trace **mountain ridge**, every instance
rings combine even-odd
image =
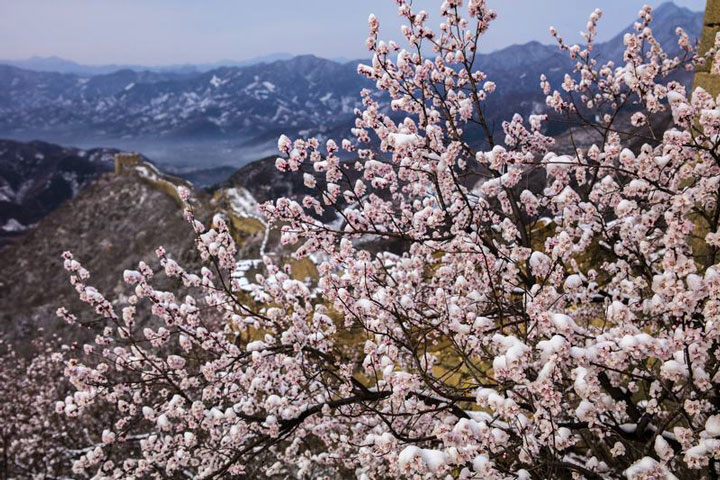
[[[0,139],[0,245],[8,242],[21,235],[33,225],[68,200],[73,198],[84,188],[102,173],[112,170],[115,150],[102,148],[84,150],[56,145],[40,141],[24,143]]]
[[[43,72],[70,73],[87,76],[111,73],[121,70],[146,71],[158,73],[202,73],[222,67],[238,67],[249,66],[261,63],[271,63],[278,60],[287,60],[304,55],[285,52],[273,52],[267,54],[240,60],[223,59],[215,61],[199,62],[185,62],[162,65],[124,63],[90,64],[83,63],[55,55],[45,56],[37,55],[21,59],[0,59],[0,65],[14,66],[22,69]],[[656,21],[664,21],[670,16],[696,17],[702,13],[668,1],[655,8],[653,12]],[[482,55],[493,55],[515,46],[523,46],[536,44],[547,47],[555,47],[554,43],[543,43],[537,40],[533,40],[522,44],[513,44],[488,52]],[[343,57],[324,58],[339,64],[353,63],[359,60]],[[604,43],[619,40],[622,44],[622,35],[630,30],[629,26]]]
[[[63,58],[55,55],[47,56],[34,56],[24,59],[0,60],[0,64],[3,64],[29,70],[44,72],[69,73],[86,76],[111,73],[120,70],[147,71],[159,73],[177,73],[181,74],[192,73],[200,73],[224,66],[247,66],[262,63],[267,63],[281,59],[289,59],[295,55],[284,52],[278,52],[242,60],[220,60],[216,62],[186,63],[163,65],[117,64],[86,64]]]
[[[206,72],[182,73],[124,70],[88,77],[65,73],[34,72],[9,66],[0,66],[0,136],[19,139],[44,138],[56,143],[82,145],[89,142],[149,153],[155,143],[168,150],[165,158],[152,154],[153,158],[164,163],[188,163],[211,167],[226,164],[237,166],[274,152],[276,139],[282,133],[295,137],[315,136],[320,140],[345,136],[354,124],[354,110],[361,106],[360,90],[373,84],[356,73],[356,62],[339,63],[311,55],[299,56],[241,67],[220,67]],[[517,112],[524,116],[545,110],[545,99],[539,87],[539,74],[546,74],[552,86],[559,86],[565,72],[573,69],[574,63],[555,46],[531,42],[522,45],[514,45],[493,53],[476,55],[476,66],[499,86],[486,102],[488,121],[499,135],[501,123]],[[677,25],[683,27],[691,37],[699,36],[703,15],[667,2],[655,10],[654,32],[663,45],[677,49],[674,32]],[[621,60],[622,35],[627,28],[606,42],[596,45],[598,56]],[[179,143],[211,142],[213,151],[183,151]],[[381,104],[387,104],[384,94],[375,93]],[[685,74],[681,81],[689,82],[690,74]]]

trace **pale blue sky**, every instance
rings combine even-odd
[[[373,12],[380,18],[382,38],[399,39],[399,23],[394,0],[39,0],[0,0],[0,59],[12,59],[55,55],[87,64],[128,63],[152,65],[211,62],[224,59],[239,60],[279,52],[296,54],[311,53],[321,56],[356,58],[365,56],[364,43],[368,13]],[[567,40],[574,40],[585,25],[588,14],[597,6],[606,12],[600,27],[602,41],[632,22],[644,2],[656,6],[663,1],[607,0],[489,0],[490,6],[498,11],[499,17],[483,43],[483,51],[491,51],[511,44],[537,40],[549,44],[548,27],[553,24]],[[440,0],[415,0],[415,5],[427,10],[437,22]],[[705,0],[675,0],[677,4],[696,10],[704,9]]]

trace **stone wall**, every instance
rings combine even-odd
[[[700,52],[705,54],[714,44],[716,35],[720,30],[720,0],[707,0],[703,23],[704,23],[703,29],[700,40]],[[697,69],[694,82],[694,87],[702,87],[714,96],[720,95],[720,74],[714,72],[712,62],[708,62],[707,64]]]
[[[178,191],[178,187],[184,187],[192,191],[192,184],[183,179],[162,173],[151,164],[143,161],[142,156],[136,153],[121,153],[115,155],[115,174],[121,176],[136,176],[142,181],[173,198],[180,207],[184,207],[185,203],[181,198]]]

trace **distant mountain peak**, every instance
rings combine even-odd
[[[54,55],[50,56],[33,56],[27,59],[11,60],[0,60],[0,64],[3,64],[34,71],[46,72],[69,73],[88,76],[107,74],[122,70],[131,70],[137,72],[149,71],[159,73],[179,73],[183,74],[205,72],[224,67],[243,67],[292,59],[297,56],[286,52],[278,52],[242,60],[231,60],[227,59],[215,62],[174,64],[168,65],[144,65],[122,64],[109,64],[95,65],[83,64]]]
[[[684,14],[697,14],[698,12],[677,4],[676,2],[668,1],[663,3],[653,10],[653,13],[656,18],[678,13],[678,12],[682,12]]]

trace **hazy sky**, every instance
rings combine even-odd
[[[382,38],[399,39],[399,23],[394,0],[38,0],[0,0],[0,59],[12,59],[55,55],[87,64],[130,63],[153,65],[210,62],[226,59],[239,60],[279,52],[296,54],[311,53],[321,56],[356,58],[365,56],[364,44],[368,13],[373,12],[380,18]],[[483,51],[491,51],[510,44],[536,40],[549,43],[548,27],[553,24],[567,40],[578,38],[576,33],[584,28],[588,14],[598,5],[605,13],[600,28],[602,40],[608,38],[633,21],[638,10],[645,2],[657,7],[663,1],[607,0],[489,0],[490,6],[498,11],[498,18],[483,44]],[[433,27],[437,24],[440,0],[415,0],[415,5],[430,12]],[[704,9],[705,0],[675,0],[677,4],[696,10]]]

